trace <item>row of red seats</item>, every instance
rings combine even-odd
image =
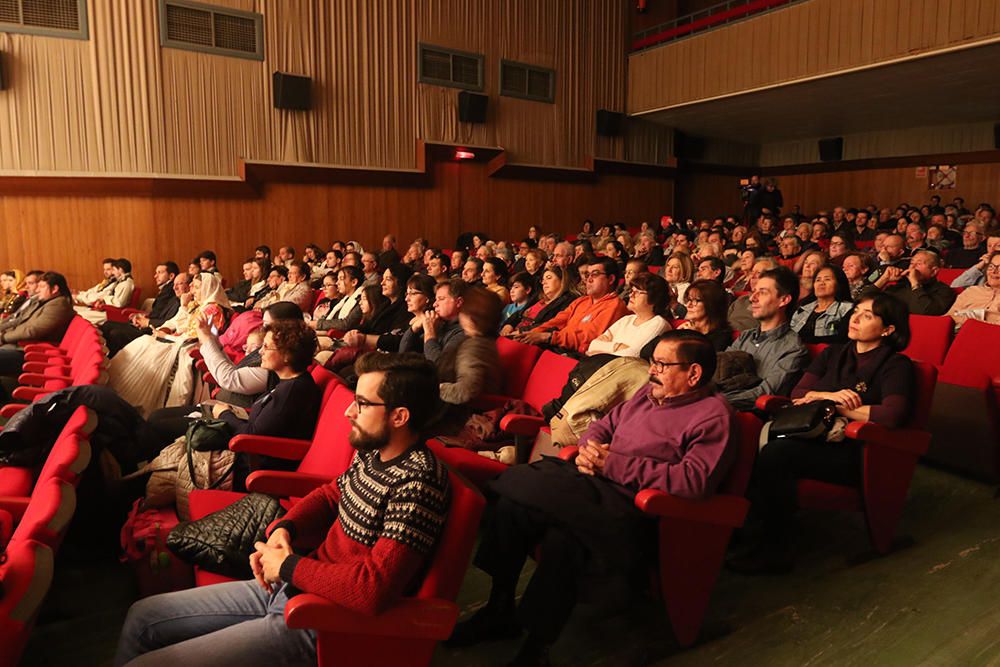
[[[73,414],[64,427],[37,476],[33,469],[8,466],[0,468],[0,551],[5,557],[0,563],[0,665],[16,665],[21,655],[39,610],[52,582],[55,555],[68,528],[76,507],[76,488],[90,460],[91,452],[88,437],[96,425],[96,415],[81,406]]]

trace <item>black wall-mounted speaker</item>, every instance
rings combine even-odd
[[[4,56],[3,52],[0,52],[0,90],[4,90],[6,87],[6,82],[4,68]]]
[[[823,139],[819,141],[819,149],[820,161],[824,162],[839,161],[843,159],[843,137],[836,137],[834,138]]]
[[[461,91],[458,96],[458,116],[460,122],[477,123],[485,123],[488,104],[488,96],[467,91]]]
[[[625,116],[623,113],[615,112],[603,109],[598,109],[596,119],[596,128],[597,134],[601,136],[612,137],[620,136],[622,132]]]
[[[996,149],[1000,149],[1000,123],[994,124],[994,146]],[[0,88],[2,88],[2,83],[0,83]]]
[[[311,109],[311,81],[310,77],[287,74],[275,71],[273,75],[273,103],[275,108],[281,109],[306,111]]]

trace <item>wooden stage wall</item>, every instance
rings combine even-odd
[[[172,258],[183,266],[202,249],[214,249],[220,257],[220,267],[231,283],[238,278],[242,262],[261,242],[275,248],[292,243],[300,257],[305,243],[314,242],[324,247],[336,239],[360,241],[366,248],[378,248],[383,234],[393,232],[403,247],[418,235],[441,247],[451,247],[461,230],[483,230],[494,238],[521,239],[533,223],[548,231],[574,233],[586,217],[598,222],[619,221],[632,225],[656,219],[673,208],[673,181],[667,178],[612,174],[595,175],[589,182],[551,182],[489,177],[487,164],[431,161],[429,187],[267,183],[260,197],[166,197],[101,195],[101,179],[87,179],[89,196],[7,193],[0,197],[0,268],[51,269],[65,272],[72,288],[86,288],[98,281],[100,258],[124,256],[132,260],[136,281],[149,295],[155,263]]]

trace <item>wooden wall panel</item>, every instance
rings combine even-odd
[[[184,265],[197,253],[209,247],[218,253],[224,275],[236,279],[243,261],[257,244],[294,245],[299,254],[309,241],[325,246],[336,239],[360,241],[366,248],[379,247],[383,233],[393,232],[403,244],[420,235],[443,247],[451,247],[461,230],[477,228],[499,238],[520,239],[532,223],[562,233],[575,232],[586,217],[599,222],[621,221],[631,225],[654,220],[673,208],[673,183],[668,179],[607,174],[590,183],[537,182],[488,177],[486,163],[434,162],[432,187],[343,186],[280,184],[267,185],[261,198],[163,198],[132,196],[106,197],[13,195],[0,198],[0,268],[52,268],[65,272],[73,287],[88,287],[96,281],[101,257],[124,256],[133,261],[138,284],[149,290],[154,263],[170,258]]]
[[[944,48],[986,40],[1000,35],[1000,3],[990,0],[809,0],[629,56],[628,113],[640,113],[680,104],[887,61],[907,56],[929,54]]]
[[[927,176],[916,177],[916,167],[907,167],[800,174],[786,174],[775,177],[783,194],[786,213],[798,205],[803,213],[808,214],[821,210],[830,210],[836,206],[865,206],[874,203],[881,207],[894,207],[903,202],[919,205],[927,202],[932,194],[938,193],[946,202],[959,195],[965,199],[967,206],[973,207],[982,201],[1000,205],[1000,163],[959,164],[957,187],[951,190],[929,191]],[[678,174],[677,182],[676,208],[677,216],[697,218],[736,213],[743,209],[738,196],[739,174],[695,173]]]

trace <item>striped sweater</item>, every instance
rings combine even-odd
[[[352,610],[371,614],[380,613],[403,595],[423,571],[430,557],[447,515],[449,494],[447,470],[425,446],[415,446],[395,459],[383,463],[376,452],[357,451],[348,470],[336,480],[317,489],[293,506],[286,516],[274,526],[288,528],[297,554],[286,558],[280,570],[281,579],[300,591],[317,594]],[[296,555],[302,551],[311,552],[308,557]]]

